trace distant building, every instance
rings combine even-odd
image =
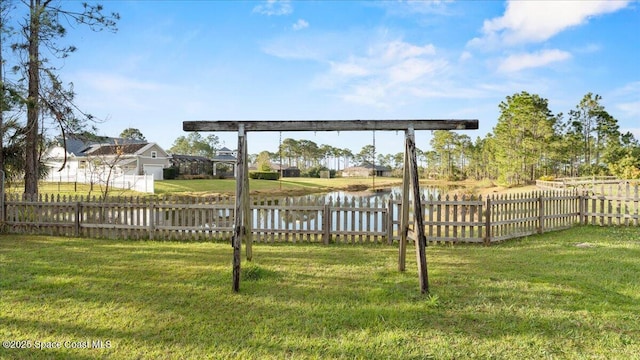
[[[374,175],[378,177],[384,177],[391,176],[392,172],[391,168],[386,166],[375,165],[367,163],[364,163],[360,165],[353,167],[349,167],[342,170],[342,177],[370,177]]]
[[[55,178],[55,174],[58,173],[58,177],[77,178],[77,174],[98,173],[105,172],[108,167],[114,175],[153,175],[155,180],[163,180],[163,168],[169,167],[169,155],[159,145],[145,141],[79,134],[68,134],[65,141],[61,138],[56,139],[55,143],[44,154],[43,158],[48,170],[50,177]]]
[[[301,172],[299,168],[285,165],[275,164],[271,164],[272,171],[278,172],[279,173],[281,177],[300,177]]]
[[[172,154],[170,160],[171,166],[178,170],[178,174],[183,175],[207,175],[211,174],[213,167],[213,161],[207,157],[201,156]]]
[[[216,151],[216,156],[212,159],[213,165],[213,176],[217,175],[217,167],[216,165],[220,163],[224,164],[228,164],[232,165],[234,170],[233,173],[235,178],[236,173],[237,155],[237,151],[228,149],[226,146]]]

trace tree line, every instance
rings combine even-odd
[[[601,95],[587,93],[567,116],[562,113],[555,114],[549,109],[548,100],[538,95],[523,91],[506,97],[499,105],[500,114],[494,129],[484,137],[477,137],[474,141],[467,135],[453,131],[435,130],[428,146],[416,150],[423,177],[438,179],[454,180],[473,179],[490,179],[508,185],[533,183],[535,179],[600,175],[610,175],[625,179],[640,179],[640,144],[631,132],[621,132],[618,121],[603,107]],[[374,145],[365,145],[357,154],[346,148],[338,148],[330,145],[318,144],[310,140],[283,139],[273,153],[267,150],[250,156],[250,161],[256,163],[261,170],[267,170],[274,164],[299,167],[303,174],[313,175],[324,169],[340,170],[351,165],[372,164],[389,167],[399,175],[403,166],[403,153],[389,154],[378,153]],[[210,135],[205,139],[195,132],[186,137],[179,137],[170,150],[176,153],[206,154],[203,149],[214,155],[217,142],[216,135]]]
[[[504,184],[521,184],[530,183],[540,178],[610,175],[625,179],[640,179],[640,144],[630,132],[621,132],[618,122],[601,104],[602,96],[588,92],[566,117],[561,113],[553,114],[549,108],[547,99],[523,91],[508,97],[499,104],[500,114],[496,125],[486,137],[477,139],[472,143],[457,136],[445,141],[432,140],[433,150],[441,155],[450,153],[447,148],[452,148],[453,159],[450,170],[447,175],[466,177],[495,179]]]

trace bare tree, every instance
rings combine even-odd
[[[120,144],[116,141],[114,145],[104,145],[97,149],[94,153],[87,156],[87,168],[90,178],[90,192],[94,190],[94,185],[97,184],[100,186],[100,195],[103,201],[107,198],[112,187],[113,178],[117,176],[118,170],[121,170],[121,163],[129,145],[125,144]]]

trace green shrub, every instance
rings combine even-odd
[[[323,171],[329,170],[327,167],[323,166],[314,166],[316,167],[311,167],[302,172],[301,175],[302,177],[319,178],[320,178],[320,172]]]
[[[175,179],[178,177],[179,173],[179,172],[178,168],[174,167],[170,167],[168,168],[164,168],[163,171],[163,179],[168,180]]]
[[[279,174],[278,172],[270,171],[251,171],[253,172],[249,172],[249,178],[252,179],[273,180],[278,180],[279,178]]]
[[[211,179],[215,178],[211,175],[205,174],[197,174],[193,175],[181,175],[177,178],[179,179],[184,180],[204,180]]]

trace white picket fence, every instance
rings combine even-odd
[[[154,175],[136,175],[112,174],[109,180],[109,187],[136,191],[146,193],[154,193]],[[52,170],[43,181],[52,182],[73,183],[92,184],[100,186],[107,186],[107,177],[106,173],[90,173],[78,172],[72,173],[64,171],[58,172]]]

